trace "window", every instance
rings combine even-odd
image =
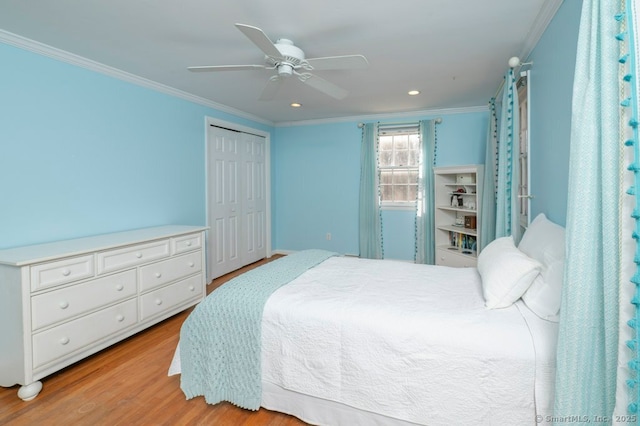
[[[521,233],[529,226],[529,213],[531,198],[529,191],[529,134],[528,130],[529,114],[529,92],[528,88],[529,78],[529,72],[527,71],[522,73],[517,83],[520,115],[519,119],[520,127],[519,139],[520,143],[519,150],[519,193],[518,191],[519,203],[520,219]]]
[[[420,151],[420,139],[418,126],[390,129],[381,125],[379,130],[378,151],[380,194],[381,207],[414,207],[417,194]]]

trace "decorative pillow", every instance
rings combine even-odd
[[[560,306],[562,284],[564,276],[565,250],[565,229],[547,219],[542,212],[531,223],[524,234],[518,248],[531,257],[537,260],[543,265],[539,276],[525,293],[522,298],[529,308],[542,319],[558,321]]]
[[[496,239],[485,247],[478,256],[477,268],[482,279],[482,284],[486,307],[490,309],[509,307],[522,296],[539,274],[542,266],[539,262],[531,258],[517,248],[511,236]]]

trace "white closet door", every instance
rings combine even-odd
[[[264,137],[225,129],[209,125],[208,130],[207,166],[208,214],[207,267],[209,281],[220,276],[266,257],[266,220],[267,216],[266,205],[266,141]]]
[[[242,146],[241,133],[230,131],[209,125],[208,132],[208,180],[207,184],[208,192],[208,221],[209,229],[207,253],[208,262],[207,269],[210,275],[209,279],[216,278],[243,266],[242,251],[242,199],[241,186]]]
[[[244,169],[245,178],[243,182],[245,188],[244,195],[244,219],[243,223],[245,240],[244,253],[244,264],[252,263],[266,257],[266,211],[265,156],[265,138],[244,133]]]

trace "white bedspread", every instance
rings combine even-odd
[[[292,391],[418,424],[441,425],[467,424],[472,425],[534,424],[537,403],[543,408],[551,405],[554,364],[556,326],[536,318],[521,301],[515,306],[498,310],[485,310],[479,274],[474,268],[446,268],[399,262],[340,257],[329,259],[275,292],[265,305],[262,327],[262,380]],[[179,359],[175,358],[169,374],[179,372]],[[536,376],[536,362],[540,370]]]
[[[382,262],[353,258],[332,258],[306,273],[290,284],[279,289],[268,301],[263,316],[263,380],[291,390],[404,420],[433,425],[474,424],[531,424],[535,416],[534,393],[535,371],[535,354],[529,329],[517,307],[491,311],[484,308],[479,276],[474,268],[444,268],[389,261]]]

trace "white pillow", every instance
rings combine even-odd
[[[482,279],[482,284],[486,307],[490,309],[509,307],[522,296],[539,274],[542,266],[539,262],[531,258],[517,248],[511,236],[496,239],[486,246],[481,252],[478,257],[477,267]]]
[[[541,213],[531,223],[524,234],[518,248],[523,252],[542,263],[541,275],[533,281],[531,286],[525,293],[522,298],[529,308],[542,319],[558,321],[560,308],[561,290],[564,274],[565,250],[565,229],[547,219],[545,215]]]

